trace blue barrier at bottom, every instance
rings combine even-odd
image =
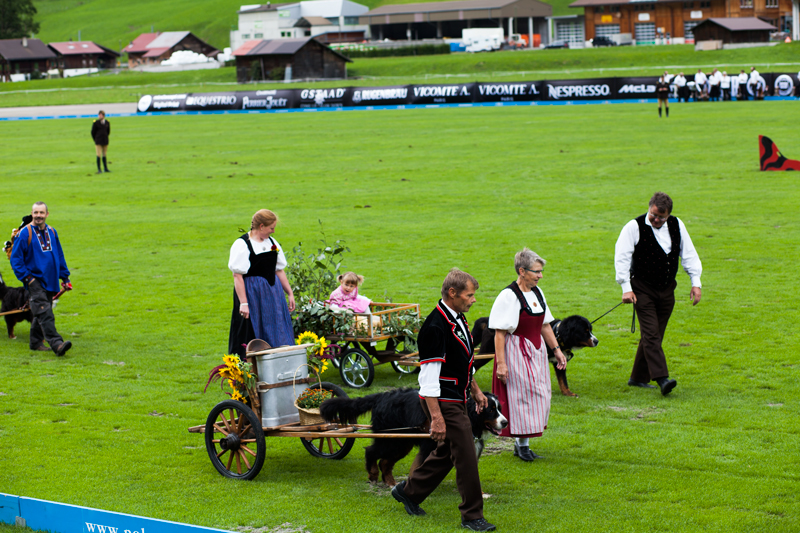
[[[0,494],[0,522],[15,524],[17,517],[24,518],[26,526],[35,530],[50,531],[54,533],[207,533],[212,532],[229,533],[222,530],[101,510],[18,496]]]

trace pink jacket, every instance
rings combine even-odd
[[[345,293],[340,286],[333,291],[325,304],[330,306],[335,305],[339,307],[349,309],[357,313],[369,312],[370,299],[363,296],[359,296],[357,288],[349,294]]]

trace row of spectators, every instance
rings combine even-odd
[[[725,71],[721,72],[714,68],[712,72],[706,75],[700,68],[692,79],[687,79],[682,72],[675,76],[665,71],[663,78],[666,83],[670,84],[670,91],[673,98],[687,102],[691,99],[695,101],[730,101],[735,98],[737,100],[748,100],[751,96],[757,100],[763,99],[768,89],[766,81],[759,73],[755,67],[751,67],[749,76],[743,68],[739,74],[728,75]],[[798,82],[795,86],[795,95],[800,97],[800,73],[798,73]]]

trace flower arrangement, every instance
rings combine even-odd
[[[223,389],[226,381],[232,392],[225,392],[234,400],[240,401],[244,403],[248,403],[248,399],[255,394],[254,387],[255,389],[256,379],[250,363],[242,362],[238,356],[234,355],[225,355],[223,358],[223,364],[218,366],[211,370],[208,380],[204,389],[204,393],[212,381],[219,380],[221,389]]]
[[[318,409],[322,402],[333,397],[333,391],[322,389],[314,389],[310,388],[303,391],[298,397],[296,401],[297,406],[304,409]]]
[[[306,348],[309,366],[319,375],[327,370],[330,358],[325,354],[325,350],[328,346],[328,343],[324,336],[320,337],[314,333],[309,331],[305,331],[298,336],[296,340],[296,344],[312,344]]]

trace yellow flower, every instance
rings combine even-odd
[[[309,343],[314,344],[318,342],[318,337],[314,332],[306,331],[299,335],[295,342],[299,345]]]

